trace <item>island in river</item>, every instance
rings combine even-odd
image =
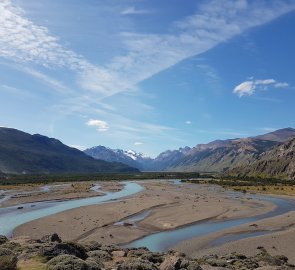
[[[181,183],[172,181],[150,180],[137,182],[144,188],[135,193],[110,201],[96,204],[78,207],[33,220],[14,228],[13,237],[16,241],[26,236],[32,239],[39,239],[46,234],[58,233],[63,240],[84,243],[94,240],[102,244],[109,245],[113,244],[130,247],[136,246],[136,242],[144,239],[150,248],[155,251],[159,250],[172,249],[183,252],[192,257],[201,257],[207,254],[217,254],[221,256],[233,252],[240,252],[248,256],[254,256],[260,251],[256,248],[262,246],[272,255],[282,254],[289,257],[290,263],[295,263],[295,259],[293,255],[293,247],[295,239],[295,208],[291,197],[281,197],[280,212],[274,212],[278,207],[275,200],[267,199],[263,196],[253,196],[237,192],[229,192],[217,185]],[[100,196],[105,192],[113,191],[118,193],[125,186],[119,182],[102,182],[100,183],[80,183],[80,192],[71,185],[62,185],[63,193],[70,194],[68,199],[90,196],[95,196],[96,191]],[[52,186],[41,194],[27,191],[27,196],[18,196],[2,202],[5,206],[17,208],[23,203],[31,204],[48,199],[62,199],[54,192],[60,192],[61,187]],[[174,232],[182,228],[190,228],[196,225],[204,225],[205,229],[203,234],[191,234],[190,237],[175,236]],[[146,237],[169,231],[169,239],[162,234],[163,242],[169,242],[173,238],[171,245],[158,246],[150,241],[154,239]],[[226,226],[228,221],[242,221],[233,226]],[[213,231],[207,230],[212,224],[216,227]],[[190,232],[201,227],[193,227]],[[266,213],[275,213],[267,217]],[[29,211],[23,208],[18,211]],[[99,189],[94,189],[95,185],[99,186]],[[261,217],[256,221],[254,217]]]

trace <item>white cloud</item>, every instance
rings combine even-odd
[[[121,33],[122,42],[125,47],[121,49],[125,54],[114,56],[110,63],[103,66],[94,65],[82,56],[62,45],[60,39],[52,35],[46,27],[40,26],[28,19],[24,11],[8,0],[2,0],[0,4],[0,56],[17,62],[28,63],[33,63],[52,68],[68,68],[76,73],[79,86],[96,94],[96,98],[103,98],[124,91],[135,90],[138,83],[171,66],[189,57],[200,54],[252,27],[263,24],[295,9],[295,2],[286,0],[278,1],[266,1],[226,0],[222,1],[218,0],[204,1],[195,14],[177,22],[169,28],[169,32],[162,34]],[[134,7],[130,7],[122,13],[129,14],[148,12],[144,10],[138,10]]]
[[[273,79],[257,80],[252,79],[244,82],[243,82],[235,87],[233,91],[233,93],[237,94],[240,97],[246,96],[246,95],[250,96],[250,95],[254,94],[255,91],[260,90],[266,90],[270,87],[281,88],[285,88],[289,86],[289,84],[285,82],[277,82],[277,81]]]
[[[143,142],[134,142],[135,147],[136,146],[139,146],[143,144]]]
[[[235,87],[233,93],[237,94],[240,98],[241,97],[245,95],[252,95],[254,93],[255,89],[255,85],[253,81],[245,81]]]
[[[121,12],[121,15],[134,15],[145,14],[152,13],[148,10],[143,10],[137,9],[133,6],[131,6],[127,8]]]
[[[189,120],[188,119],[185,123],[189,125],[191,124],[191,121]]]
[[[91,119],[85,123],[87,124],[85,125],[96,127],[97,131],[102,132],[104,132],[108,130],[109,128],[109,126],[107,122],[100,120]]]
[[[275,82],[274,87],[279,88],[285,88],[289,87],[289,84],[285,82],[280,83],[282,82],[277,82],[279,83],[276,83]]]

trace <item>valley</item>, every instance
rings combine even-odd
[[[48,205],[42,205],[39,195],[33,193],[37,185],[27,186],[26,191],[32,195],[28,197],[20,197],[18,202],[13,197],[3,202],[0,209],[0,223],[3,218],[7,224],[20,225],[15,228],[11,227],[13,231],[12,241],[20,241],[24,236],[31,239],[39,239],[48,234],[57,233],[64,241],[77,241],[81,243],[96,241],[104,245],[121,245],[129,247],[147,246],[153,251],[167,250],[171,248],[195,258],[201,258],[204,254],[213,253],[222,256],[237,250],[248,256],[255,256],[259,251],[256,247],[263,246],[271,255],[283,254],[289,257],[290,263],[294,263],[290,248],[292,244],[292,238],[285,238],[294,228],[295,215],[294,210],[294,202],[292,197],[267,197],[236,192],[226,190],[220,186],[209,184],[184,183],[172,180],[142,180],[137,184],[144,189],[136,189],[133,194],[128,192],[118,196],[126,184],[121,182],[85,182],[48,184],[45,188],[39,185],[39,189],[47,190],[42,198]],[[99,196],[89,197],[89,205],[82,203],[84,199],[77,199],[76,195],[65,201],[60,199],[56,201],[57,189],[64,194],[74,194],[79,193],[82,197],[86,189],[88,194],[99,191]],[[22,223],[8,222],[9,211],[17,211]],[[111,201],[103,198],[109,194],[114,194]],[[250,250],[246,249],[245,241],[254,247]],[[10,190],[17,193],[17,186],[12,186]],[[234,236],[241,235],[240,239],[236,238],[230,239],[230,235]],[[21,218],[27,214],[31,215],[31,219]],[[275,245],[270,241],[273,237],[277,238]],[[58,211],[49,209],[54,209],[54,205],[58,205]],[[71,207],[63,208],[64,202]],[[148,237],[155,237],[156,242]],[[229,239],[222,242],[222,238]],[[24,208],[18,209],[21,204]]]

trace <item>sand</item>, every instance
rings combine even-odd
[[[63,239],[84,241],[95,240],[107,244],[113,244],[126,243],[152,233],[175,228],[203,220],[212,218],[219,219],[229,219],[260,214],[270,210],[274,207],[271,203],[252,200],[248,200],[241,197],[235,198],[231,197],[221,188],[216,186],[188,184],[182,185],[167,184],[167,181],[146,181],[140,182],[145,188],[145,190],[137,194],[120,200],[105,204],[82,207],[66,211],[30,222],[20,226],[14,231],[14,236],[26,235],[35,238],[39,238],[46,234],[57,232]],[[143,221],[137,222],[136,226],[119,226],[115,225],[116,222],[123,219],[146,210],[150,210],[150,214]]]
[[[106,244],[120,244],[129,242],[155,232],[169,230],[207,219],[224,220],[253,216],[267,212],[275,208],[271,203],[258,200],[248,199],[241,195],[234,197],[230,196],[225,190],[218,186],[189,184],[179,185],[174,185],[165,181],[153,181],[140,181],[145,188],[142,192],[105,204],[82,207],[70,210],[33,221],[20,226],[14,231],[14,237],[27,236],[38,239],[44,235],[56,232],[65,240],[89,241],[94,240]],[[246,224],[240,226],[186,241],[177,244],[174,249],[184,252],[193,257],[199,257],[209,254],[226,254],[234,251],[243,253],[247,255],[252,255],[257,252],[257,246],[263,246],[272,254],[283,254],[290,258],[290,263],[295,263],[294,251],[295,245],[295,211],[281,216],[265,219],[258,222]],[[271,231],[271,234],[230,242],[216,246],[212,243],[221,237],[241,233],[258,231]],[[115,223],[147,210],[151,211],[144,220],[138,222],[133,226],[116,225]],[[118,189],[118,183],[114,182],[109,184],[109,188]]]
[[[188,241],[184,241],[176,245],[173,249],[187,253],[190,257],[202,257],[203,255],[212,254],[224,255],[232,252],[236,252],[251,256],[256,255],[259,251],[257,247],[263,247],[272,255],[284,255],[288,257],[290,263],[295,264],[294,247],[295,249],[295,211],[291,211],[291,212],[274,217],[261,220],[254,223],[249,223],[233,228],[210,234],[207,236],[195,238]],[[242,233],[257,232],[265,231],[270,232],[265,235],[247,238],[235,241],[227,242],[217,246],[214,245],[214,241],[223,237],[235,235]]]
[[[90,197],[100,196],[104,194],[103,192],[115,191],[119,191],[123,188],[123,184],[119,182],[77,182],[73,183],[56,183],[45,186],[51,190],[47,191],[42,190],[43,185],[25,185],[9,186],[5,186],[6,190],[8,188],[6,195],[10,195],[10,199],[4,201],[0,203],[0,207],[5,207],[28,203],[41,202],[39,201],[67,200],[76,199]],[[101,187],[98,192],[90,189],[95,185],[99,184]],[[3,185],[1,189],[4,189]]]

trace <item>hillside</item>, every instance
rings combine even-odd
[[[107,161],[117,161],[139,169],[145,171],[166,171],[189,172],[224,172],[240,166],[249,165],[256,161],[264,152],[268,151],[277,145],[295,136],[295,129],[289,128],[281,129],[265,134],[253,137],[222,140],[217,140],[204,144],[199,144],[192,148],[186,146],[177,150],[168,150],[161,153],[154,159],[150,158],[131,150],[127,151],[116,149],[112,149],[102,146],[93,147],[84,151],[85,153],[93,157]]]
[[[276,145],[277,143],[272,141],[260,140],[253,139],[249,138],[250,139],[236,139],[223,141],[216,144],[216,143],[205,145],[199,145],[195,147],[183,158],[177,162],[174,166],[167,168],[167,170],[178,171],[214,171],[219,172],[245,164],[251,164],[258,158],[260,154]]]
[[[205,171],[224,172],[233,168],[251,164],[257,160],[264,152],[268,151],[277,145],[295,136],[295,129],[289,128],[281,129],[265,134],[259,136],[239,139],[218,140],[205,144],[200,144],[194,147],[173,164],[164,169],[168,171],[186,171],[190,172],[195,171],[203,172]]]
[[[256,176],[272,178],[278,178],[295,179],[295,138],[290,140],[275,147],[271,150],[267,152],[262,154],[255,162],[248,166],[243,166],[235,168],[229,172],[231,175],[235,175],[240,177],[247,176]]]
[[[67,146],[55,139],[49,138],[38,134],[32,135],[15,129],[7,128],[0,128],[0,170],[4,173],[67,173],[110,172],[124,172],[137,171],[137,170],[121,163],[112,163],[100,160],[96,160],[86,155],[82,152],[76,149]]]

